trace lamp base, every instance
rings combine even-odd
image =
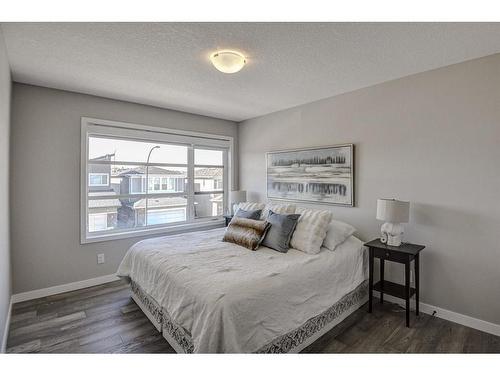
[[[386,243],[391,246],[400,246],[402,242],[403,232],[404,234],[404,228],[402,224],[398,223],[393,223],[387,222],[382,225],[381,230],[381,242]]]

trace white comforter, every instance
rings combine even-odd
[[[292,249],[285,254],[263,247],[256,251],[251,251],[239,246],[221,241],[224,232],[222,228],[213,230],[150,239],[139,242],[130,248],[119,267],[118,275],[130,277],[162,307],[166,310],[172,319],[190,333],[196,353],[221,352],[254,352],[278,337],[300,326],[312,317],[323,312],[366,279],[366,262],[361,241],[352,236],[333,252],[325,249],[314,256]]]

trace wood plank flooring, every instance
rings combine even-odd
[[[149,321],[131,298],[128,286],[122,280],[111,283],[15,304],[13,308],[8,343],[8,353],[174,353],[174,351]],[[404,310],[395,304],[387,303],[381,305],[375,302],[373,314],[368,314],[365,305],[302,352],[309,353],[495,353],[500,353],[500,337],[492,335],[424,314],[417,318],[412,313],[411,328],[405,328]]]

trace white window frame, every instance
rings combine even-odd
[[[88,184],[89,182],[89,187],[105,187],[109,186],[110,179],[110,175],[107,173],[98,173],[90,172],[89,175],[89,179]],[[104,184],[90,184],[91,176],[106,176],[108,183]]]
[[[208,229],[223,225],[224,221],[223,217],[194,218],[194,205],[189,203],[194,201],[194,186],[188,186],[186,192],[177,195],[188,195],[188,203],[187,209],[190,220],[186,222],[152,226],[133,230],[127,229],[110,230],[100,233],[88,233],[88,188],[87,183],[88,165],[93,163],[88,160],[89,146],[88,138],[92,135],[106,135],[112,137],[142,139],[155,142],[176,143],[188,146],[188,176],[194,177],[194,148],[215,149],[225,149],[224,177],[224,207],[228,206],[228,192],[234,189],[235,184],[233,170],[234,160],[234,138],[230,136],[212,134],[159,127],[123,122],[82,117],[81,122],[81,171],[80,228],[82,244],[91,243],[163,233],[179,233],[196,229]],[[128,164],[118,161],[114,164]],[[152,191],[150,195],[155,195]]]

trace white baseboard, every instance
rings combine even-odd
[[[11,317],[12,307],[13,302],[11,297],[9,304],[9,307],[7,316],[4,329],[4,335],[3,335],[1,344],[0,353],[4,353],[6,352],[8,336],[9,336],[10,321]]]
[[[428,304],[420,302],[420,312],[422,312],[430,315],[434,315],[440,318],[453,322],[491,334],[498,336],[500,336],[500,324],[496,324],[475,318]],[[395,303],[405,308],[405,304],[404,300],[385,294],[384,296],[384,300]],[[410,306],[412,310],[416,309],[414,297],[410,302]],[[374,291],[373,295],[379,298],[379,292]],[[410,321],[411,323],[411,316]]]
[[[84,280],[56,286],[15,294],[12,297],[12,303],[16,303],[48,296],[80,289],[94,286],[118,280],[120,279],[115,274],[111,274],[95,278]]]

